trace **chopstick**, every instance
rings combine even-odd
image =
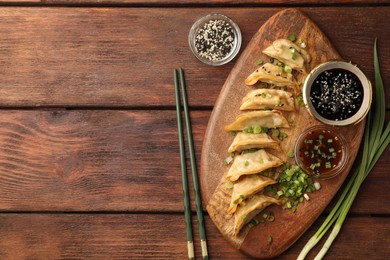
[[[188,254],[188,259],[194,259],[194,252],[193,237],[191,217],[190,200],[189,195],[187,175],[186,166],[185,152],[184,148],[184,144],[183,127],[181,114],[180,95],[180,91],[178,85],[178,81],[177,72],[174,68],[174,84],[175,88],[176,108],[178,128],[179,143],[180,155],[181,166],[182,178],[182,182],[184,197],[184,209],[186,229],[187,248]]]
[[[196,160],[193,141],[192,134],[192,130],[191,123],[188,106],[187,97],[186,86],[184,78],[184,71],[180,68],[179,70],[182,95],[184,112],[185,119],[187,130],[187,136],[190,156],[191,168],[193,180],[194,190],[195,196],[196,210],[198,222],[199,235],[201,243],[201,247],[202,259],[208,259],[208,255],[206,237],[205,226],[204,228],[203,210],[201,196],[200,192]],[[174,70],[175,91],[176,99],[176,106],[178,121],[178,125],[182,123],[181,116],[180,101],[177,80],[177,73],[175,68]],[[185,156],[185,153],[180,152],[181,160],[182,174],[183,172],[183,167],[186,168],[185,162],[185,158],[181,155]],[[181,138],[183,141],[183,136],[182,125],[179,134],[182,137],[179,137],[179,145]],[[187,188],[188,190],[188,186],[184,187],[184,180],[183,183],[183,190]],[[184,151],[184,146],[180,149]],[[185,209],[191,211],[189,207]],[[187,192],[187,198],[189,197]],[[189,223],[186,219],[186,223]],[[182,176],[183,178],[187,176]],[[192,235],[192,228],[191,233]],[[188,226],[187,229],[188,232]]]

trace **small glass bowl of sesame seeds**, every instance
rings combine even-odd
[[[204,63],[213,66],[219,66],[227,63],[233,59],[240,50],[242,38],[240,30],[237,24],[227,16],[220,14],[210,14],[201,18],[193,24],[190,30],[188,39],[190,48],[195,57]]]
[[[370,81],[358,67],[349,62],[341,61],[330,61],[321,64],[311,71],[305,80],[302,93],[304,102],[310,114],[319,121],[325,124],[335,126],[345,126],[359,123],[367,114],[370,108],[372,99],[372,87]]]

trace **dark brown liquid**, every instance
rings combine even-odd
[[[347,119],[355,115],[362,105],[363,97],[363,88],[361,83],[357,76],[349,71],[342,69],[333,69],[331,70],[325,71],[318,75],[314,81],[310,93],[310,99],[314,107],[319,114],[326,119],[338,121]]]
[[[310,132],[305,136],[299,144],[299,158],[303,167],[308,171],[312,172],[317,175],[320,175],[325,177],[338,166],[343,156],[343,149],[342,144],[340,139],[329,131],[322,129],[318,129]],[[320,162],[320,166],[311,168],[312,164],[316,164]],[[331,166],[330,168],[326,168],[326,162],[329,162]],[[327,142],[330,138],[333,142]],[[320,139],[320,134],[324,138]],[[317,152],[319,149],[320,153]],[[324,154],[326,158],[323,157]],[[317,149],[314,148],[317,146]]]

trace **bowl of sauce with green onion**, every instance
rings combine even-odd
[[[306,129],[298,138],[295,145],[295,160],[298,166],[299,166],[306,172],[312,176],[323,179],[330,178],[338,175],[345,167],[349,159],[349,150],[348,145],[343,137],[339,134],[334,129],[324,125],[318,125]]]
[[[344,126],[356,124],[360,122],[365,117],[369,110],[372,99],[372,87],[370,82],[363,72],[356,66],[348,62],[340,61],[331,61],[319,65],[308,74],[303,87],[303,100],[311,115],[324,124],[336,126]]]

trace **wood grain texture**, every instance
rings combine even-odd
[[[0,0],[0,158],[0,259],[182,259],[186,258],[185,233],[175,113],[172,76],[172,67],[185,67],[190,105],[202,109],[191,113],[197,158],[200,158],[202,143],[211,108],[214,104],[221,88],[235,61],[222,67],[212,68],[199,63],[190,53],[187,42],[188,30],[197,18],[217,10],[232,17],[241,27],[244,48],[262,23],[287,5],[308,6],[302,9],[322,30],[345,58],[353,60],[373,79],[372,44],[374,38],[378,36],[383,78],[386,87],[390,81],[390,46],[389,19],[384,19],[390,10],[386,0],[332,0],[326,4],[311,0],[297,1],[276,0],[254,1],[214,0],[210,1],[198,0],[175,2],[171,0]],[[339,236],[328,254],[331,259],[386,259],[389,254],[389,180],[388,176],[390,149],[384,155],[363,185]],[[210,259],[251,259],[229,245],[206,214],[205,218]],[[277,259],[295,259],[305,243],[324,219],[320,218],[296,243]],[[195,213],[193,218],[196,256],[201,258]],[[61,107],[89,108],[98,110],[62,110]],[[56,107],[50,110],[31,109],[38,106]],[[390,108],[390,94],[387,90],[386,107]],[[4,108],[24,108],[20,110],[9,110]],[[193,180],[189,176],[190,188]]]
[[[3,111],[0,116],[0,210],[23,211],[37,211],[54,210],[65,211],[74,210],[79,211],[90,210],[94,211],[105,210],[133,211],[176,210],[182,205],[180,184],[181,185],[176,126],[174,112],[154,111],[132,112],[116,111]],[[174,194],[170,193],[172,186],[179,190]],[[165,194],[173,194],[167,201]]]
[[[192,6],[201,5],[212,6],[216,5],[227,6],[255,5],[256,6],[281,5],[322,5],[325,3],[315,0],[265,0],[260,2],[252,0],[237,1],[233,0],[214,0],[210,1],[204,0],[197,0],[185,1],[178,3],[177,1],[169,0],[93,0],[0,0],[0,4],[28,4],[55,5],[64,5],[91,6],[89,5],[98,6],[114,6],[118,5],[135,6]],[[350,5],[357,4],[376,5],[389,3],[385,0],[335,0],[326,1],[326,4]]]
[[[186,259],[184,216],[175,214],[16,214],[0,214],[0,231],[2,235],[0,239],[0,258],[5,259]],[[332,259],[386,259],[390,252],[388,245],[390,241],[388,234],[390,226],[388,221],[384,218],[367,218],[353,217],[347,219],[339,236],[329,252]],[[251,259],[233,248],[219,235],[210,219],[206,216],[205,220],[208,239],[208,248],[210,259]],[[292,247],[277,259],[295,259],[304,244],[319,226],[320,222],[318,220],[313,227]],[[196,257],[200,259],[200,249],[198,231],[194,229],[194,240]],[[318,248],[315,248],[307,258],[312,260]],[[365,246],[361,246],[361,241],[365,241]],[[370,225],[370,229],[362,228]]]
[[[187,38],[190,27],[199,17],[217,11],[213,8],[79,8],[2,7],[0,13],[0,107],[33,107],[37,106],[92,107],[136,107],[174,106],[174,97],[171,93],[172,79],[171,71],[173,67],[184,67],[186,74],[190,106],[205,107],[213,106],[224,82],[235,62],[216,68],[201,64],[191,53],[188,46]],[[373,42],[375,37],[379,37],[379,47],[384,83],[390,83],[390,19],[383,19],[390,11],[390,7],[319,7],[317,8],[301,8],[320,28],[343,57],[356,63],[373,79]],[[282,8],[242,8],[219,8],[218,12],[228,15],[236,21],[242,30],[244,49],[253,35],[264,22]],[[390,93],[387,93],[387,107],[390,108]]]

